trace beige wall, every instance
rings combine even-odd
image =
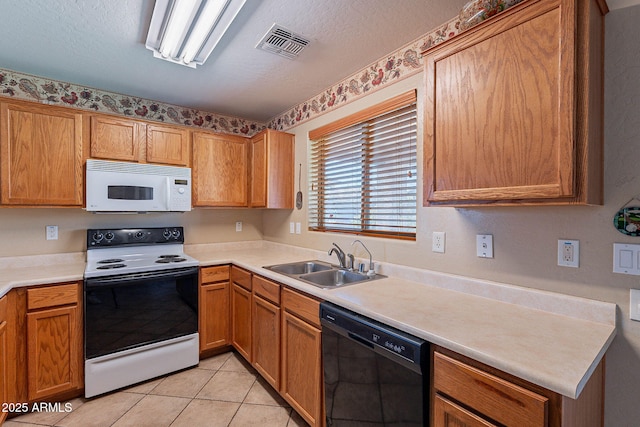
[[[630,288],[640,288],[640,277],[612,274],[612,243],[617,242],[640,244],[640,239],[622,235],[612,225],[613,215],[634,196],[640,194],[640,155],[635,150],[640,150],[640,53],[636,28],[640,18],[640,6],[610,12],[606,20],[606,56],[605,205],[596,207],[579,206],[557,207],[520,207],[461,209],[434,207],[418,209],[418,234],[415,243],[371,238],[363,239],[378,260],[509,283],[616,303],[619,307],[618,334],[607,355],[606,410],[606,426],[637,425],[640,416],[639,393],[635,387],[640,383],[640,322],[628,320]],[[264,239],[318,249],[329,249],[333,241],[348,251],[354,238],[338,234],[306,232],[306,204],[304,210],[289,212],[264,212]],[[296,163],[306,164],[308,131],[348,114],[412,88],[418,89],[418,99],[422,98],[422,75],[417,75],[300,126],[292,130],[296,135]],[[580,265],[578,269],[557,266],[557,239],[576,239],[580,241]],[[482,259],[475,256],[475,234],[494,234],[495,259]],[[446,231],[446,253],[440,254],[431,252],[431,235],[433,231]],[[302,222],[303,233],[299,235],[289,235],[289,221]],[[562,344],[550,342],[549,347]],[[357,256],[365,255],[358,249]]]
[[[262,210],[228,210],[200,209],[180,214],[92,214],[79,209],[0,209],[0,257],[12,256],[86,251],[86,228],[107,228],[185,226],[185,241],[190,244],[262,239]],[[59,239],[51,241],[45,239],[45,225],[59,225]],[[235,232],[235,221],[243,221],[243,232]]]

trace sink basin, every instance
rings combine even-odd
[[[319,261],[301,261],[303,262],[298,262],[283,264],[276,265],[265,267],[266,268],[276,272],[288,275],[299,275],[322,271],[333,270],[336,268],[330,264]]]
[[[300,279],[318,286],[327,288],[340,286],[352,283],[363,282],[361,281],[371,280],[370,277],[365,274],[345,270],[335,269],[334,270],[324,271],[302,275],[298,277]]]
[[[340,268],[329,263],[321,261],[313,260],[273,265],[263,267],[275,272],[289,276],[313,285],[324,288],[332,288],[387,277],[376,273],[372,278],[365,274]]]

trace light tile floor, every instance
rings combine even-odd
[[[197,367],[91,399],[78,398],[70,401],[72,409],[68,412],[36,412],[15,417],[5,422],[4,427],[54,426],[67,427],[105,427],[109,426],[156,427],[168,426],[175,427],[225,426],[234,427],[256,426],[267,427],[307,427],[306,423],[260,376],[254,369],[235,353],[230,352],[200,361]]]

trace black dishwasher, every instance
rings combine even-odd
[[[400,426],[428,426],[429,349],[428,342],[328,302],[322,302],[320,308],[325,389],[326,427],[365,425]]]

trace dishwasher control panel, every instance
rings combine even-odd
[[[372,348],[377,347],[393,353],[413,363],[420,364],[423,356],[422,352],[425,351],[426,341],[374,320],[330,303],[322,302],[320,309],[321,325],[330,328],[343,335]]]

